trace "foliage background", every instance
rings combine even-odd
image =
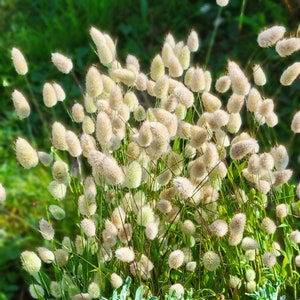
[[[40,243],[40,236],[36,229],[38,219],[43,213],[50,197],[46,191],[50,176],[42,166],[29,173],[23,170],[17,165],[14,154],[14,141],[17,136],[28,136],[39,149],[48,149],[50,144],[48,134],[49,128],[44,128],[37,116],[29,121],[20,121],[14,112],[10,94],[16,86],[29,97],[29,93],[25,81],[16,75],[10,59],[10,51],[13,46],[20,48],[27,58],[30,70],[29,80],[38,102],[42,101],[42,86],[45,81],[55,79],[62,83],[68,96],[67,103],[69,107],[76,99],[81,100],[78,87],[70,77],[62,75],[58,79],[56,70],[50,65],[51,52],[62,52],[71,57],[74,63],[76,74],[81,82],[89,65],[96,60],[89,34],[89,28],[93,26],[107,32],[116,39],[119,59],[123,63],[128,53],[138,57],[144,72],[148,72],[151,60],[160,49],[166,33],[171,32],[177,40],[185,39],[192,27],[196,30],[201,38],[201,47],[193,61],[202,66],[207,65],[215,78],[222,74],[228,58],[238,61],[250,75],[253,62],[261,62],[270,80],[264,93],[275,100],[276,106],[275,110],[279,115],[279,119],[283,121],[276,133],[278,141],[291,146],[291,141],[286,139],[288,128],[293,114],[300,106],[298,102],[300,86],[299,79],[294,83],[292,89],[279,88],[278,82],[281,73],[288,63],[290,59],[281,60],[272,48],[265,51],[257,48],[256,36],[264,27],[276,24],[284,25],[291,35],[296,35],[300,13],[300,0],[284,0],[280,1],[264,0],[251,1],[243,0],[231,0],[218,19],[219,8],[213,0],[205,1],[131,0],[127,1],[117,0],[49,0],[0,0],[0,92],[2,109],[0,113],[0,180],[7,189],[8,195],[5,205],[0,208],[0,273],[5,274],[0,283],[0,299],[28,299],[26,292],[27,287],[23,277],[24,273],[20,272],[19,255],[23,248],[33,248]],[[300,144],[300,139],[293,141],[290,153],[293,169],[297,169],[295,179],[299,179],[298,151]],[[216,22],[219,27],[208,58],[208,51]],[[65,111],[53,112],[52,118],[63,120],[67,117]],[[299,52],[291,60],[299,60]],[[47,124],[51,127],[52,121],[47,118]],[[73,230],[65,224],[65,231]]]

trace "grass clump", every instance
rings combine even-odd
[[[39,220],[39,230],[43,239],[41,247],[23,251],[21,257],[23,267],[30,276],[30,293],[33,298],[92,299],[113,295],[111,299],[123,299],[129,292],[129,283],[136,299],[162,297],[169,299],[243,298],[246,294],[259,295],[263,285],[280,287],[297,298],[298,264],[300,235],[297,229],[299,212],[299,189],[288,183],[292,175],[289,165],[288,149],[283,145],[278,145],[272,133],[278,122],[274,101],[261,93],[266,82],[263,69],[256,61],[250,78],[236,61],[228,60],[226,72],[216,79],[206,66],[193,65],[193,55],[198,50],[199,42],[197,32],[193,29],[185,41],[177,41],[170,33],[166,36],[161,52],[152,59],[148,74],[142,72],[137,58],[129,54],[123,64],[118,60],[115,41],[107,34],[92,26],[89,32],[99,61],[88,68],[83,85],[79,86],[83,96],[68,108],[70,123],[56,121],[50,126],[51,148],[46,152],[37,151],[24,137],[16,140],[17,161],[28,170],[41,162],[53,177],[47,189],[53,198],[45,217]],[[63,86],[49,81],[44,84],[43,101],[46,108],[64,105]],[[59,72],[71,75],[78,82],[72,59],[57,52],[52,54],[52,62]],[[278,27],[272,27],[259,34],[258,41],[261,46],[274,46],[284,35],[284,30],[277,32]],[[26,64],[22,53],[14,49],[12,55],[15,68],[20,76],[26,76]],[[23,96],[14,102],[18,114],[24,119],[30,116],[29,101]],[[291,83],[299,74],[290,74],[288,68],[283,73],[286,82]],[[296,114],[291,127],[291,136],[299,131]],[[61,230],[61,224],[68,224],[70,231]]]

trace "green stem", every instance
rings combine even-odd
[[[214,29],[212,33],[208,49],[206,56],[205,62],[205,66],[207,66],[211,55],[212,48],[214,44],[218,28],[219,28],[219,20],[221,15],[222,7],[220,7],[218,11],[217,17],[216,17],[214,25]]]
[[[239,19],[239,23],[238,27],[239,31],[241,30],[243,25],[243,21],[244,13],[246,5],[246,0],[243,0],[242,4],[241,11]]]

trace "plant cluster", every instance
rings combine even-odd
[[[39,230],[44,241],[40,248],[23,251],[21,255],[22,266],[31,276],[29,290],[34,299],[94,299],[111,296],[113,289],[119,289],[127,277],[131,277],[134,291],[143,291],[143,298],[168,295],[178,299],[201,299],[253,295],[266,283],[282,283],[283,290],[291,290],[296,299],[300,260],[299,250],[300,232],[296,229],[300,211],[299,202],[294,198],[300,196],[300,185],[296,189],[288,183],[293,171],[287,168],[289,163],[288,148],[275,142],[272,131],[278,122],[274,101],[262,95],[262,89],[267,81],[262,65],[254,64],[251,78],[246,75],[237,62],[229,60],[224,74],[215,80],[207,67],[192,66],[193,54],[199,47],[198,34],[193,29],[185,41],[177,41],[170,33],[166,36],[161,52],[153,58],[148,75],[142,72],[137,58],[129,54],[123,66],[117,59],[115,43],[109,35],[92,26],[90,33],[100,63],[89,66],[85,78],[85,87],[81,86],[82,99],[76,101],[70,109],[70,125],[55,121],[52,125],[50,151],[37,151],[25,138],[19,137],[15,142],[17,160],[26,170],[42,164],[51,171],[53,179],[47,187],[54,200],[47,210],[47,216],[39,221]],[[260,47],[274,47],[281,57],[289,56],[300,49],[300,39],[296,37],[286,38],[284,26],[273,26],[260,33],[257,40]],[[64,88],[57,82],[49,81],[43,85],[43,104],[50,109],[66,100]],[[21,91],[15,90],[11,96],[19,118],[29,118],[31,110],[29,102]],[[61,53],[53,53],[51,58],[54,65],[61,73],[74,75],[72,60]],[[280,83],[286,86],[291,85],[300,73],[300,63],[295,62],[282,72]],[[13,48],[11,53],[16,72],[25,77],[29,69],[20,49]],[[300,133],[300,113],[295,113],[291,126],[292,133]],[[58,227],[65,219],[73,231],[65,235]],[[66,215],[65,208],[69,205],[68,200],[76,203],[76,210]],[[0,185],[0,201],[5,202],[5,189]],[[226,5],[228,1],[217,1],[219,5]]]

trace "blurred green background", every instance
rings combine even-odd
[[[264,27],[276,24],[284,25],[287,29],[287,35],[295,36],[300,18],[300,1],[294,0],[247,0],[230,0],[230,4],[220,11],[214,0],[205,1],[171,0],[100,0],[96,1],[86,0],[0,0],[0,94],[1,98],[0,127],[0,180],[7,189],[7,202],[0,207],[0,299],[28,299],[26,278],[24,272],[20,271],[19,254],[24,249],[35,249],[41,242],[40,236],[36,229],[40,217],[45,215],[45,206],[53,201],[46,190],[50,177],[50,172],[44,167],[40,166],[29,172],[22,169],[15,161],[14,142],[17,136],[27,137],[39,150],[48,151],[50,145],[48,132],[53,119],[66,120],[65,110],[52,110],[50,117],[49,110],[41,109],[49,127],[45,129],[34,110],[29,120],[19,120],[13,108],[11,93],[15,88],[23,92],[30,102],[30,93],[23,78],[15,73],[11,62],[10,53],[12,46],[21,49],[27,59],[30,71],[28,77],[32,89],[38,102],[42,103],[42,86],[44,82],[55,80],[63,85],[68,96],[66,102],[68,108],[77,99],[82,100],[77,86],[70,76],[66,76],[57,72],[50,60],[52,52],[61,52],[71,57],[75,66],[74,70],[79,80],[83,82],[87,68],[97,60],[89,34],[89,28],[93,26],[110,34],[116,40],[119,60],[123,63],[129,53],[139,58],[142,70],[147,74],[152,59],[161,49],[165,35],[170,31],[178,41],[186,39],[192,27],[197,31],[201,39],[201,48],[194,57],[194,63],[208,68],[215,78],[224,73],[228,58],[236,60],[250,76],[252,65],[256,62],[260,62],[266,71],[269,80],[264,92],[267,97],[273,98],[276,104],[275,110],[279,115],[281,121],[276,132],[277,141],[291,146],[289,125],[295,111],[300,109],[299,98],[300,83],[299,79],[289,88],[279,86],[279,76],[287,66],[300,58],[299,52],[287,59],[280,59],[273,49],[259,49],[256,42],[257,35]],[[295,178],[299,180],[298,151],[300,144],[299,138],[295,138],[290,149],[291,167],[297,170]],[[209,57],[208,50],[216,23],[218,28]],[[66,223],[64,231],[70,231]]]

